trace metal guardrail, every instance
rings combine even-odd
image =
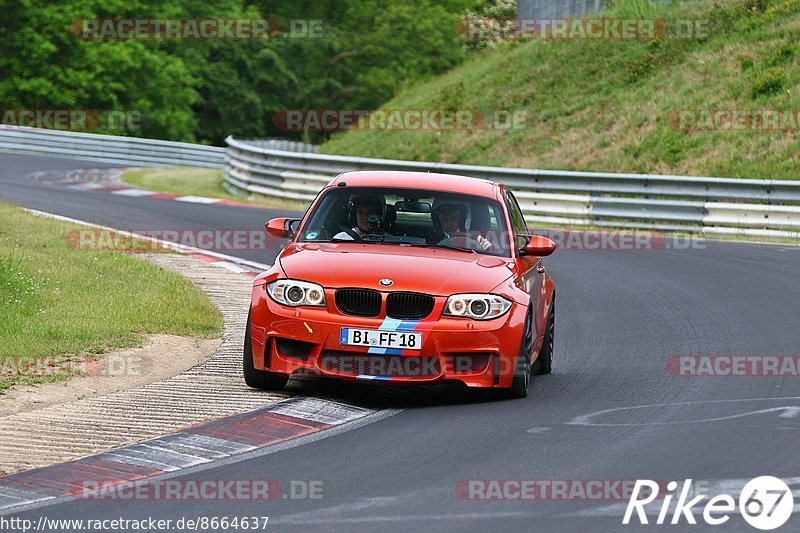
[[[94,134],[13,126],[0,125],[0,151],[70,157],[94,161],[134,166],[184,166],[218,168],[224,166],[225,156],[224,148],[187,143],[156,140],[152,139]]]
[[[317,154],[315,146],[293,141],[277,140],[245,141],[227,137],[227,149],[186,143],[0,125],[0,151],[72,157],[127,166],[184,166],[224,168],[225,187],[236,192],[310,201],[338,173],[353,170],[401,170],[441,172],[482,178],[503,182],[513,189],[529,222],[704,233],[741,234],[800,238],[800,181],[582,172],[492,167],[392,160]]]
[[[402,170],[449,173],[488,179],[505,183],[512,188],[529,222],[704,233],[729,233],[759,236],[800,237],[800,181],[585,172],[508,168],[391,160],[316,154],[311,146],[296,143],[288,150],[274,148],[274,144],[240,140],[228,136],[225,179],[230,187],[253,194],[309,201],[338,173],[354,170]]]
[[[517,5],[517,19],[524,19],[569,18],[579,17],[594,12],[598,11],[604,6],[602,0],[518,0]]]

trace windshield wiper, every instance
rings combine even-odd
[[[328,241],[323,241],[319,240],[313,241],[305,241],[308,242],[321,242],[344,243],[369,244],[392,244],[394,243],[384,242],[381,237],[376,235],[372,238],[362,238],[358,240],[353,239],[337,238],[332,238]],[[368,235],[364,237],[370,237]]]
[[[412,246],[422,247],[437,248],[453,250],[466,252],[473,253],[478,253],[474,249],[461,247],[449,244],[431,244],[413,243]]]

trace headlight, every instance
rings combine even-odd
[[[449,297],[445,305],[444,314],[450,316],[470,318],[478,320],[487,320],[499,317],[506,313],[511,308],[511,302],[500,296],[489,294],[458,294]]]
[[[325,306],[326,302],[323,288],[317,284],[307,282],[288,279],[282,279],[273,282],[267,285],[267,292],[273,300],[280,304],[293,307],[300,306]]]

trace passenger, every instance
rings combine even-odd
[[[475,248],[474,242],[484,251],[492,247],[492,243],[479,233],[467,231],[466,226],[469,213],[469,208],[465,202],[447,200],[435,201],[431,215],[435,228],[440,237],[438,244],[445,245],[450,245],[467,248]]]

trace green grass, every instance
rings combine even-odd
[[[48,363],[63,364],[82,361],[113,349],[142,345],[142,334],[164,333],[205,338],[220,337],[222,329],[222,317],[203,292],[180,275],[165,270],[135,256],[112,252],[99,252],[77,249],[68,244],[70,233],[85,228],[34,216],[16,207],[0,203],[0,352],[0,391],[18,382],[28,383],[65,378],[65,373],[38,375],[34,368],[21,368],[18,362],[46,356]]]
[[[735,131],[687,132],[675,127],[676,110],[800,110],[800,0],[700,0],[675,4],[656,4],[643,0],[619,0],[601,16],[612,17],[664,18],[673,28],[677,20],[708,20],[708,38],[696,39],[665,39],[645,41],[551,40],[507,42],[485,50],[443,76],[405,88],[384,109],[435,109],[528,112],[524,128],[505,130],[482,128],[454,131],[356,131],[338,134],[321,147],[321,153],[427,161],[534,168],[787,179],[800,178],[800,140],[796,131]]]
[[[272,208],[304,211],[308,205],[304,202],[275,198],[232,194],[223,187],[223,171],[219,169],[206,169],[180,167],[176,168],[145,168],[129,170],[123,174],[122,181],[131,185],[150,190],[171,194],[200,196],[230,200]]]

